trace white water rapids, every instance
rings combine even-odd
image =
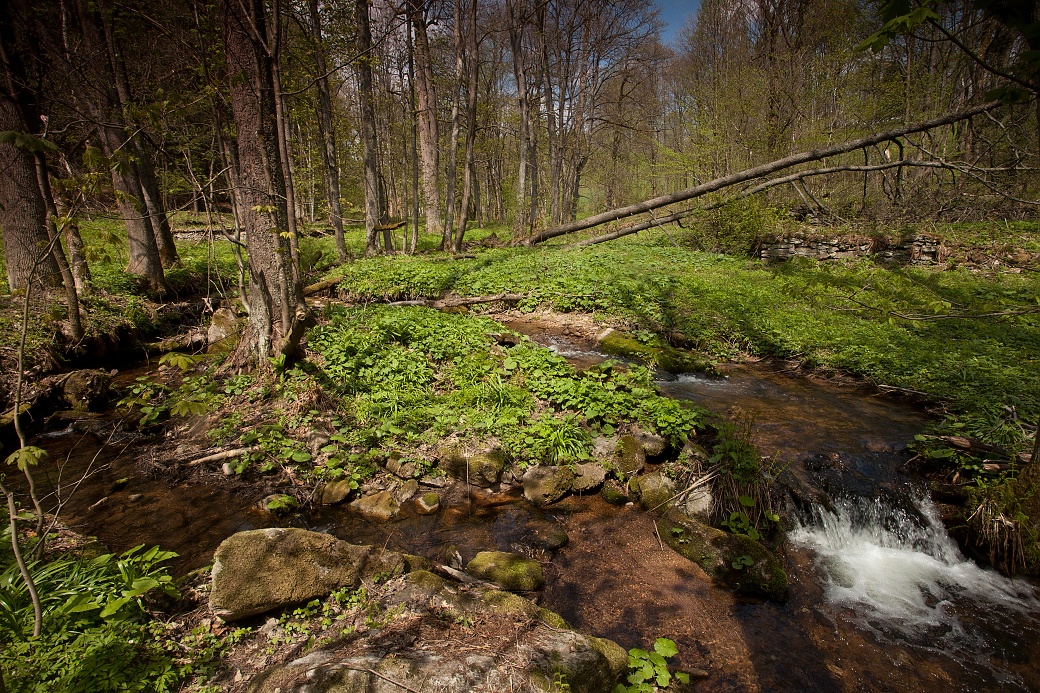
[[[965,610],[979,609],[1024,615],[1040,608],[1035,589],[1027,582],[1010,579],[966,559],[946,532],[930,500],[917,501],[919,517],[888,505],[879,498],[836,501],[834,513],[817,508],[815,516],[790,534],[791,541],[814,551],[829,603],[850,607],[856,621],[887,640],[892,636],[934,646],[967,645],[975,639],[959,618]]]

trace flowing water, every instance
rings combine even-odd
[[[521,551],[547,559],[547,584],[539,600],[583,630],[610,637],[626,647],[641,647],[664,635],[678,642],[681,666],[705,669],[710,676],[700,689],[716,691],[890,690],[895,691],[1040,690],[1040,608],[1033,583],[1007,579],[964,558],[943,527],[928,497],[900,470],[908,457],[905,447],[928,418],[905,403],[788,374],[767,365],[729,365],[722,375],[662,377],[661,392],[754,422],[753,441],[786,472],[800,502],[786,555],[792,595],[785,605],[740,598],[708,580],[701,570],[659,543],[653,518],[637,510],[613,508],[596,496],[568,499],[547,509],[532,508],[519,493],[457,492],[437,515],[426,517],[408,511],[391,524],[371,524],[343,507],[323,508],[290,521],[356,542],[384,545],[442,561],[455,550],[467,559],[481,549]],[[69,480],[93,470],[63,508],[63,519],[116,549],[155,542],[180,553],[178,573],[207,564],[220,540],[234,532],[283,522],[256,509],[257,491],[211,475],[205,485],[171,473],[142,474],[136,457],[148,452],[131,438],[110,440],[106,446],[69,428],[53,432],[44,442]],[[538,334],[543,327],[513,323],[582,367],[605,359],[590,344],[572,336]],[[556,551],[552,540],[563,529],[570,543]],[[116,422],[95,425],[103,439]],[[51,486],[61,483],[52,471]]]

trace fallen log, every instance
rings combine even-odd
[[[517,302],[528,297],[528,294],[517,294],[501,293],[494,295],[464,298],[460,297],[439,299],[420,299],[391,302],[385,305],[397,307],[410,306],[422,306],[440,309],[465,306],[498,302]]]
[[[556,237],[583,230],[699,197],[741,183],[763,177],[784,169],[861,149],[912,134],[959,122],[995,109],[1002,105],[1002,101],[992,101],[987,103],[947,115],[837,144],[796,154],[712,180],[688,189],[653,198],[627,206],[614,209],[579,220],[561,225],[533,235],[521,242],[525,245],[534,245]]]
[[[310,296],[332,288],[342,281],[344,277],[333,277],[333,278],[317,282],[304,288],[304,296]]]
[[[240,448],[224,451],[206,456],[187,463],[186,466],[197,466],[205,463],[221,461],[242,456],[259,450],[259,446],[252,446],[250,447]]]

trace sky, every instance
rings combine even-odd
[[[655,3],[660,10],[660,18],[666,25],[662,31],[662,39],[665,44],[672,44],[678,37],[678,33],[688,16],[693,15],[700,4],[700,0],[655,0]]]

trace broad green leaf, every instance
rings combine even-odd
[[[25,446],[10,454],[6,459],[6,464],[12,465],[16,465],[19,470],[23,471],[30,466],[36,466],[47,456],[47,452],[43,449],[35,446]]]
[[[657,653],[664,657],[671,657],[678,654],[678,650],[674,641],[667,638],[659,638],[655,641],[654,648]]]

